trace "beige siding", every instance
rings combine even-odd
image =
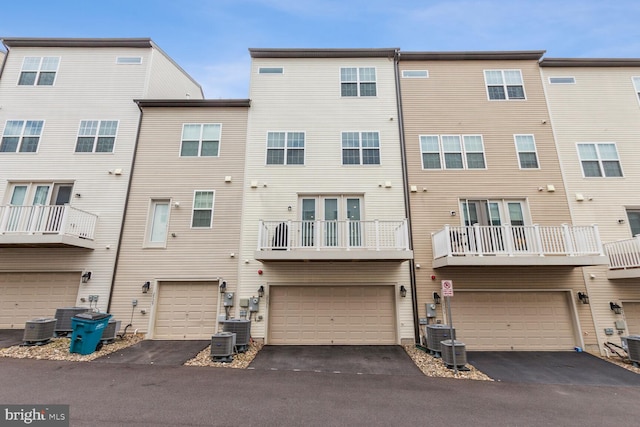
[[[548,99],[551,117],[566,180],[568,198],[575,224],[598,224],[603,243],[632,237],[628,221],[621,224],[617,219],[626,219],[625,207],[640,208],[640,167],[640,149],[637,141],[640,130],[640,105],[632,80],[632,76],[640,76],[640,67],[576,67],[560,68],[542,67],[543,79]],[[619,335],[607,336],[604,329],[615,328],[615,321],[623,318],[610,310],[609,302],[640,301],[640,290],[638,279],[606,280],[607,266],[585,268],[584,276],[600,346],[609,341],[619,344]],[[577,150],[577,142],[616,142],[624,178],[584,178]],[[576,83],[568,85],[548,84],[549,76],[574,76]],[[584,201],[576,201],[576,193],[583,194]]]
[[[150,70],[153,79],[149,81],[149,85],[143,98],[150,99],[164,98],[177,99],[203,99],[202,89],[198,83],[192,80],[189,75],[169,58],[165,53],[158,49],[154,49],[149,59],[151,61]]]
[[[431,234],[441,230],[445,224],[462,225],[464,220],[459,204],[460,199],[516,199],[526,201],[530,214],[530,224],[557,225],[571,222],[560,164],[558,158],[537,62],[533,60],[459,60],[433,60],[429,61],[400,61],[400,69],[425,69],[429,71],[429,79],[401,79],[401,85],[407,154],[409,185],[417,187],[417,192],[410,194],[410,200],[415,261],[421,267],[417,271],[418,317],[426,317],[425,304],[433,301],[433,292],[440,293],[441,279],[452,279],[457,289],[552,290],[571,290],[572,294],[585,290],[580,270],[569,267],[530,267],[518,268],[496,267],[449,267],[441,269],[432,269],[433,256]],[[487,168],[483,170],[422,170],[419,135],[451,135],[481,134],[483,138]],[[526,100],[488,101],[483,71],[489,69],[503,70],[516,68],[522,72]],[[540,169],[520,169],[513,134],[534,134]],[[587,308],[577,307],[585,345],[595,345],[594,330]],[[540,186],[546,189],[547,184],[555,185],[555,192],[539,191]]]
[[[297,284],[302,279],[313,284],[381,281],[409,287],[407,264],[370,262],[364,263],[258,263],[252,258],[258,242],[258,220],[295,220],[300,218],[299,196],[325,194],[363,196],[362,219],[401,220],[405,217],[400,146],[395,94],[393,61],[383,58],[284,58],[280,59],[254,58],[251,70],[250,97],[252,101],[247,139],[246,181],[243,210],[242,261],[240,268],[241,297],[253,296],[260,284],[280,283]],[[305,166],[266,166],[266,141],[268,131],[305,131]],[[341,131],[378,131],[380,136],[380,165],[358,166],[342,166]],[[377,76],[377,97],[340,97],[340,67],[375,67]],[[398,306],[398,339],[413,339],[413,327],[410,297],[406,297]],[[258,67],[283,67],[284,74],[258,74]],[[256,322],[251,332],[258,337],[266,336],[265,322]],[[260,314],[268,321],[268,307],[262,303]],[[250,181],[258,182],[257,188],[249,188]],[[391,182],[391,188],[384,188],[385,181]],[[263,271],[262,275],[255,274],[259,268]]]
[[[158,282],[165,280],[226,280],[229,291],[236,291],[237,279],[244,160],[247,113],[247,108],[181,108],[145,107],[138,147],[136,162],[123,234],[121,251],[113,294],[112,311],[116,317],[129,319],[131,315],[131,299],[137,299],[139,303],[134,313],[133,325],[142,331],[148,331],[155,312],[153,307],[154,295],[158,288]],[[179,157],[183,123],[220,123],[222,127],[219,157]],[[149,224],[151,199],[165,199],[180,205],[170,209],[167,243],[165,248],[145,248],[145,234]],[[213,224],[211,229],[191,228],[191,223],[194,194],[196,190],[215,190]],[[144,281],[151,281],[152,289],[147,295],[140,292]],[[225,182],[225,176],[231,176],[231,182]],[[141,309],[152,315],[142,314]]]

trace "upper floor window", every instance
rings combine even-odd
[[[510,100],[525,99],[525,95],[522,77],[520,70],[485,70],[484,72],[488,95],[490,100]]]
[[[582,165],[583,173],[584,177],[623,177],[617,149],[615,143],[577,143],[579,157]]]
[[[531,168],[535,169],[539,168],[536,147],[533,135],[514,135],[515,143],[519,161],[520,168],[523,169]]]
[[[170,210],[170,201],[166,199],[162,200],[153,199],[151,203],[147,228],[147,233],[145,245],[147,247],[165,247],[168,229]]]
[[[212,224],[214,200],[214,191],[210,190],[211,191],[195,191],[194,197],[192,219],[192,228],[211,228]]]
[[[549,83],[552,84],[575,84],[575,77],[571,77],[567,76],[569,77],[549,77]]]
[[[380,145],[378,132],[342,132],[342,165],[357,165],[380,164]]]
[[[376,69],[373,67],[344,67],[340,69],[341,83],[341,96],[347,97],[368,96],[376,96]]]
[[[0,145],[0,152],[37,152],[39,142],[42,132],[44,121],[20,120],[11,120],[6,122],[5,127]]]
[[[420,145],[423,169],[443,169],[444,162],[444,169],[486,169],[486,164],[484,154],[483,140],[481,135],[420,135]]]
[[[403,70],[402,73],[402,77],[405,78],[428,78],[429,76],[428,70]]]
[[[221,128],[221,124],[183,124],[181,147],[181,157],[215,157],[219,156]]]
[[[633,77],[633,82],[636,94],[637,94],[639,100],[640,102],[640,77]]]
[[[283,74],[283,67],[259,67],[258,72],[260,74]]]
[[[266,161],[267,165],[304,165],[305,132],[268,132],[267,139],[267,157]]]
[[[23,61],[21,72],[18,85],[27,85],[31,86],[35,85],[42,86],[52,86],[54,83],[59,63],[59,57],[25,57]]]
[[[118,125],[118,121],[82,120],[80,124],[75,152],[96,152],[109,153],[113,152]]]
[[[142,57],[135,56],[133,57],[124,57],[120,56],[116,58],[116,63],[119,64],[141,64],[142,62]]]

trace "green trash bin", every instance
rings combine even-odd
[[[70,345],[70,353],[78,353],[84,355],[90,354],[97,350],[101,347],[101,339],[104,331],[112,314],[91,312],[86,312],[75,315],[71,318],[72,326],[72,335]]]

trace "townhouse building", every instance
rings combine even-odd
[[[248,122],[239,273],[239,298],[248,298],[264,292],[259,309],[253,316],[252,335],[268,344],[396,344],[415,341],[411,279],[408,264],[413,257],[409,242],[395,83],[395,59],[398,49],[251,49],[250,109]]]
[[[238,266],[247,120],[249,100],[136,100],[142,112],[142,118],[136,153],[135,168],[133,172],[110,311],[121,323],[123,329],[128,324],[153,339],[209,339],[217,329],[219,316],[227,317],[220,288],[235,293],[238,285]]]
[[[601,348],[608,342],[620,345],[620,336],[640,334],[640,231],[640,150],[637,142],[640,130],[640,59],[586,59],[544,58],[540,64],[554,132],[567,189],[567,200],[571,209],[574,225],[598,224],[609,264],[585,267],[583,273],[588,302],[595,324],[597,340]]]
[[[137,98],[203,98],[201,87],[149,39],[86,39],[4,38],[6,52],[0,77],[0,276],[0,328],[24,328],[25,321],[37,317],[53,317],[56,308],[80,305],[105,311],[108,305],[141,112],[133,101]]]
[[[471,350],[572,350],[576,347],[598,349],[590,308],[577,299],[578,292],[587,293],[581,267],[606,264],[596,226],[573,222],[564,186],[562,166],[558,157],[538,63],[543,51],[514,51],[510,52],[401,52],[399,65],[411,219],[415,259],[418,316],[430,323],[454,323],[458,338]],[[453,282],[454,295],[451,299],[452,319],[447,318],[441,287],[442,279]]]

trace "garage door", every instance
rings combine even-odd
[[[623,311],[627,326],[627,333],[630,335],[640,335],[640,302],[623,302]]]
[[[452,315],[458,339],[465,343],[467,350],[514,350],[519,351],[532,350],[547,351],[572,350],[576,344],[571,312],[565,292],[456,292],[452,300]]]
[[[215,332],[217,310],[218,282],[188,282],[160,282],[158,294],[154,332],[154,339],[180,340],[199,339],[210,339]]]
[[[393,286],[282,286],[270,288],[269,317],[269,344],[310,345],[335,345],[396,344],[396,334]]]
[[[63,307],[75,306],[80,280],[81,272],[49,273],[0,273],[0,329],[23,329],[26,321],[40,317],[54,317],[56,308]]]

